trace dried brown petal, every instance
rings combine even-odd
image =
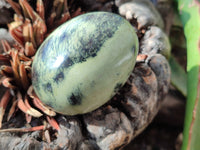
[[[37,97],[36,94],[33,99],[33,101],[34,105],[46,114],[50,116],[55,116],[56,114],[56,113],[48,108],[43,104],[42,103]]]
[[[1,74],[8,77],[12,77],[13,75],[13,71],[12,67],[4,65],[0,66],[0,74]]]
[[[21,85],[20,80],[20,76],[18,71],[20,62],[19,59],[18,55],[18,51],[14,50],[12,50],[11,53],[12,58],[11,65],[13,70],[15,81],[17,85]]]
[[[40,17],[44,20],[45,20],[45,13],[44,8],[44,4],[42,0],[37,0],[37,5],[36,3],[37,7],[36,9]]]
[[[19,107],[22,112],[23,110],[23,112],[35,117],[41,117],[42,115],[40,112],[35,109],[32,108],[28,102],[27,98],[25,98],[25,104],[22,99],[23,98],[19,98],[22,96],[19,96],[19,94],[22,95],[18,92],[18,107]]]
[[[20,6],[22,7],[24,15],[26,18],[31,18],[33,22],[35,21],[36,17],[35,13],[33,9],[29,4],[27,1],[28,0],[19,0]]]
[[[7,121],[11,120],[10,119],[13,115],[16,109],[17,103],[16,98],[15,100],[15,96],[12,101],[12,105],[10,109],[7,117]]]
[[[19,72],[21,80],[22,85],[25,91],[26,90],[27,90],[29,86],[30,83],[29,82],[26,70],[25,69],[25,65],[21,63],[19,66]]]
[[[22,15],[21,12],[20,5],[17,3],[11,0],[7,0],[7,1],[12,7],[16,13],[16,14],[21,15]]]
[[[0,129],[2,126],[2,122],[5,111],[6,108],[9,101],[11,95],[9,90],[7,90],[1,99],[0,104]]]
[[[54,118],[47,116],[47,120],[51,126],[57,130],[60,130],[60,128],[58,124]]]
[[[15,89],[17,87],[15,86],[11,83],[15,80],[12,78],[4,78],[2,82],[3,86],[11,89]]]
[[[4,65],[10,65],[10,58],[12,58],[8,55],[6,55],[0,54],[0,65],[6,64]]]
[[[1,42],[5,53],[9,51],[11,48],[11,47],[7,41],[6,40],[2,40]]]
[[[36,51],[36,50],[33,45],[32,42],[26,42],[25,47],[25,55],[30,57],[35,55]]]

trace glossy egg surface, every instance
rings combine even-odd
[[[73,115],[87,113],[99,107],[104,104],[114,96],[114,95],[127,80],[134,67],[138,50],[138,39],[134,29],[128,21],[116,14],[105,12],[94,12],[81,15],[65,23],[52,32],[39,48],[34,59],[32,66],[32,84],[37,95],[43,103],[49,106],[57,112],[68,115]]]

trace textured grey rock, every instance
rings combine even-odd
[[[123,16],[128,20],[130,20],[131,23],[134,19],[137,21],[137,28],[140,29],[145,28],[148,26],[156,25],[157,26],[161,28],[164,28],[164,24],[162,19],[160,15],[155,8],[152,3],[148,0],[116,0],[115,2],[116,4],[119,8],[119,14]]]
[[[143,54],[154,55],[157,53],[159,53],[163,55],[168,59],[171,53],[171,46],[168,38],[166,34],[160,28],[155,26],[152,26],[148,28],[143,37],[141,40],[141,43],[140,50]]]

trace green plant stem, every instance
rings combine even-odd
[[[185,37],[186,37],[187,47],[187,89],[188,93],[185,119],[184,128],[184,136],[183,141],[182,150],[200,150],[200,141],[199,143],[200,135],[200,82],[200,2],[197,0],[177,0],[179,13],[183,24]]]

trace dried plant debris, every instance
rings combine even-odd
[[[26,119],[29,124],[31,121],[32,117],[40,117],[43,115],[40,111],[30,106],[33,104],[38,108],[45,114],[48,114],[47,120],[54,128],[58,129],[58,125],[54,119],[50,117],[55,116],[55,112],[52,111],[43,105],[37,97],[34,92],[31,83],[31,64],[37,49],[43,41],[53,29],[57,27],[64,22],[76,16],[81,14],[80,8],[76,8],[72,11],[67,5],[67,1],[55,1],[50,4],[45,1],[38,0],[36,4],[36,10],[25,0],[20,0],[19,4],[11,0],[8,1],[15,11],[14,21],[8,24],[9,32],[15,41],[15,43],[11,46],[6,39],[1,41],[3,47],[4,53],[0,55],[0,61],[1,67],[0,72],[2,76],[0,80],[0,84],[1,84],[8,89],[3,96],[0,104],[2,111],[0,119],[1,124],[5,110],[10,99],[13,98],[12,106],[10,107],[9,114],[7,118],[8,122],[18,109],[18,108],[26,114]],[[46,11],[48,10],[47,4],[53,6],[50,11],[51,13],[45,18]],[[13,95],[9,94],[11,89]],[[74,5],[72,4],[69,6],[74,7]],[[63,9],[60,11],[61,7]]]
[[[130,20],[130,22],[136,23],[137,29],[141,30],[142,29],[146,29],[148,26],[155,25],[161,28],[162,29],[164,28],[164,24],[162,19],[160,15],[155,8],[152,3],[148,0],[116,0],[115,2],[116,4],[119,8],[119,14],[123,16],[128,20]]]
[[[155,26],[152,26],[148,28],[143,37],[141,40],[141,44],[140,49],[142,52],[142,53],[150,55],[156,55],[154,54],[159,53],[163,55],[167,58],[169,58],[171,53],[171,46],[169,40],[167,36],[159,27]]]
[[[2,76],[0,80],[0,84],[7,88],[4,93],[0,103],[1,110],[0,117],[2,119],[2,129],[0,131],[0,149],[68,149],[70,150],[79,149],[83,150],[87,149],[97,149],[108,150],[121,149],[145,129],[155,116],[159,109],[163,99],[168,90],[170,75],[170,69],[167,60],[162,54],[168,56],[170,49],[169,43],[167,37],[162,31],[163,25],[163,21],[158,13],[151,3],[147,0],[116,0],[115,2],[102,0],[94,1],[84,1],[80,3],[76,1],[63,1],[55,0],[52,2],[45,0],[38,0],[36,4],[30,5],[27,0],[21,0],[17,3],[11,0],[7,0],[12,6],[16,13],[14,16],[14,22],[9,24],[9,31],[16,42],[12,45],[5,41],[3,41],[4,54],[0,54],[1,72]],[[72,116],[65,116],[57,114],[43,105],[33,91],[31,84],[31,64],[37,49],[50,32],[64,22],[72,18],[85,12],[96,10],[102,10],[116,12],[116,8],[120,14],[132,23],[138,34],[140,41],[140,51],[137,58],[136,66],[127,82],[115,96],[106,104],[94,111],[83,115]],[[115,10],[112,8],[116,3]]]
[[[170,84],[169,85],[170,81],[170,76],[171,74],[169,65],[164,56],[163,56],[159,54],[156,54],[150,58],[149,65],[156,75],[158,82],[158,90],[159,96],[158,94],[158,99],[163,99],[163,98],[168,92],[168,91]]]

